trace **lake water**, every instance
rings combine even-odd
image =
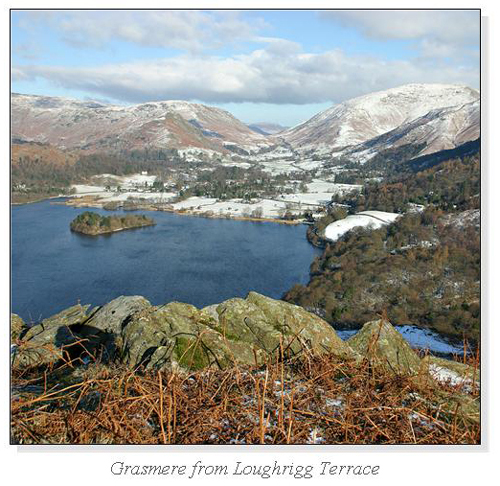
[[[305,236],[306,227],[289,225],[182,216],[164,212],[139,211],[156,219],[156,226],[91,237],[70,232],[69,223],[85,209],[56,204],[53,200],[12,207],[12,310],[28,322],[38,321],[77,303],[101,305],[121,295],[142,295],[156,305],[176,300],[202,307],[234,297],[244,297],[252,290],[278,299],[296,283],[307,283],[309,279],[309,267],[313,258],[321,252],[308,243]],[[131,214],[121,211],[91,210],[101,214]]]

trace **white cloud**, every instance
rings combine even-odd
[[[366,37],[380,41],[401,40],[411,41],[413,47],[421,58],[438,59],[452,59],[457,63],[469,63],[474,62],[474,58],[471,54],[471,49],[479,51],[480,14],[478,10],[374,10],[352,11],[353,10],[322,12],[321,16],[358,30]]]
[[[369,37],[376,39],[432,39],[436,41],[463,45],[470,44],[479,44],[479,10],[472,11],[460,10],[366,10],[358,11],[352,10],[322,12],[323,17],[340,21],[350,26],[356,27]]]
[[[140,102],[171,99],[200,100],[207,103],[256,102],[284,104],[288,103],[301,104],[325,102],[337,102],[366,93],[408,83],[425,82],[457,83],[477,87],[478,79],[478,69],[474,67],[456,67],[443,62],[429,62],[425,59],[389,61],[371,57],[347,56],[340,50],[317,53],[306,53],[293,43],[270,42],[265,49],[256,50],[250,53],[226,58],[211,56],[188,56],[109,65],[90,68],[79,68],[55,66],[16,66],[13,70],[14,75],[23,80],[41,78],[68,89],[75,89],[126,102]]]
[[[266,25],[261,19],[243,20],[238,11],[206,11],[194,10],[190,11],[174,10],[144,11],[37,11],[25,12],[19,25],[29,31],[36,27],[56,29],[63,41],[75,47],[88,47],[99,48],[106,47],[112,40],[125,41],[145,47],[175,48],[197,53],[207,49],[220,47],[226,44],[255,36]]]

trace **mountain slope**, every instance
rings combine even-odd
[[[343,148],[361,144],[423,116],[433,110],[470,103],[479,100],[479,91],[463,86],[435,84],[410,84],[404,86],[370,94],[349,100],[326,110],[307,121],[280,134],[282,139],[297,149],[304,148],[308,149],[320,146],[326,146],[335,151],[339,151]]]
[[[248,127],[254,131],[261,134],[266,135],[275,135],[289,128],[278,124],[272,123],[260,122],[258,123],[249,124]]]
[[[221,109],[182,101],[151,102],[127,107],[108,105],[96,102],[87,102],[61,98],[16,94],[12,94],[12,136],[19,139],[52,144],[61,148],[83,149],[87,150],[148,148],[152,147],[165,148],[176,148],[195,147],[220,151],[233,145],[249,150],[273,144],[264,136],[256,133],[229,113]]]
[[[467,104],[433,110],[425,115],[407,123],[402,124],[397,128],[346,151],[345,155],[361,162],[365,162],[384,150],[392,149],[406,145],[420,145],[424,147],[417,155],[422,156],[445,150],[453,149],[467,142],[478,139],[480,135],[480,104],[478,100]]]

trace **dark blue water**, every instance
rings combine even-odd
[[[143,295],[155,305],[177,300],[201,307],[235,297],[244,297],[252,290],[277,299],[296,283],[307,283],[309,279],[309,267],[314,257],[321,253],[306,241],[306,226],[297,226],[181,216],[170,213],[139,211],[156,219],[156,226],[91,237],[71,232],[68,224],[84,210],[56,204],[52,201],[12,207],[12,310],[28,322],[38,321],[77,303],[101,305],[120,295]],[[115,212],[91,209],[102,214],[124,214],[120,211]]]

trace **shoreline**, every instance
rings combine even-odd
[[[36,203],[38,202],[42,202],[47,200],[56,199],[63,197],[68,198],[73,196],[71,195],[67,195],[61,194],[59,195],[53,196],[49,196],[34,200],[32,200],[24,202],[12,202],[12,195],[11,198],[11,203],[10,201],[11,206],[19,206]]]
[[[75,230],[71,228],[69,229],[73,232],[87,236],[98,236],[106,234],[110,234],[127,230],[142,228],[147,227],[154,226],[157,224],[155,223],[150,223],[148,224],[144,224],[135,226],[123,227],[112,230],[98,232],[96,233],[89,233],[81,231]]]
[[[289,225],[295,225],[306,224],[305,220],[284,220],[273,218],[257,218],[250,216],[230,216],[214,214],[207,214],[191,212],[181,209],[180,210],[164,208],[160,208],[151,204],[144,203],[146,204],[140,204],[131,209],[125,209],[125,211],[154,211],[167,212],[183,216],[188,216],[201,217],[209,219],[218,219],[255,222],[268,223],[273,223]],[[94,199],[81,201],[75,201],[75,199],[84,199],[85,196],[78,198],[74,196],[62,196],[64,197],[68,197],[68,201],[61,204],[78,208],[91,208],[104,209],[103,205]],[[116,208],[120,210],[124,208]]]

